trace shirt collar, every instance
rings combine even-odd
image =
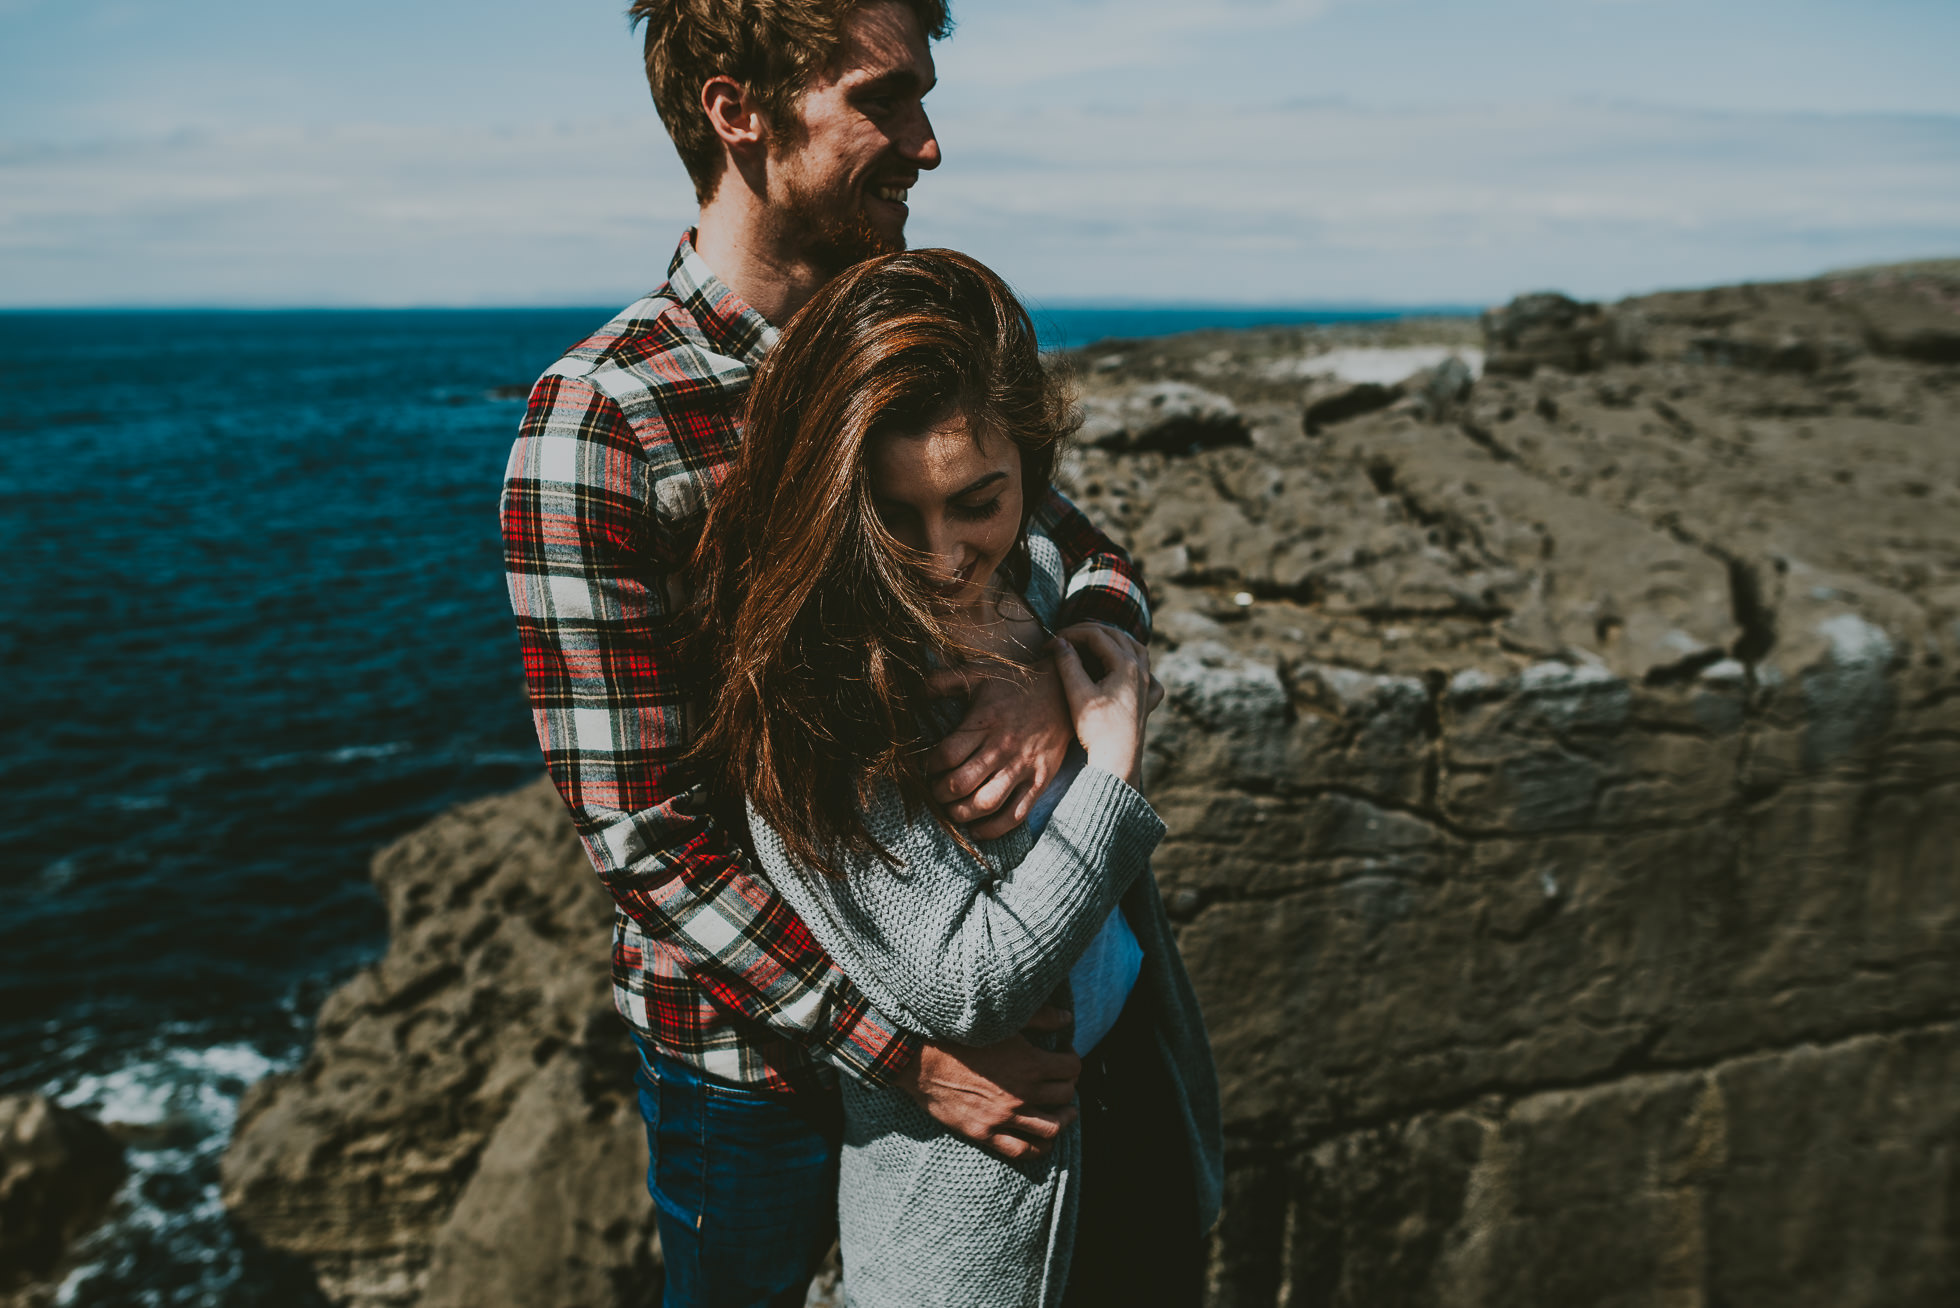
[[[668,288],[673,298],[688,311],[717,351],[755,365],[775,344],[779,331],[729,287],[711,269],[695,247],[696,230],[690,227],[681,237],[668,269]]]

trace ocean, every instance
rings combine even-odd
[[[112,1219],[85,1243],[58,1302],[84,1307],[301,1304],[289,1271],[235,1239],[217,1197],[217,1164],[245,1086],[300,1061],[321,998],[384,948],[384,919],[366,872],[376,847],[458,801],[522,784],[540,770],[500,568],[495,504],[524,386],[610,310],[0,313],[0,557],[6,561],[0,641],[0,1093],[37,1090],[119,1125],[130,1143],[132,1175]],[[1211,327],[1389,318],[1398,311],[1066,307],[1035,314],[1050,348]]]

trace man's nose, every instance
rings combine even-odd
[[[929,118],[923,108],[919,108],[913,131],[908,132],[901,146],[901,152],[909,164],[923,171],[935,169],[940,165],[942,154]]]

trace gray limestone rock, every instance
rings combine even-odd
[[[1960,1283],[1960,1230],[1944,1219],[1960,1168],[1949,1082],[1960,982],[1960,452],[1960,385],[1934,349],[1898,345],[1960,326],[1960,303],[1873,277],[1657,296],[1605,311],[1541,304],[1492,350],[1539,351],[1531,368],[1496,366],[1450,409],[1392,406],[1323,429],[1167,463],[1089,450],[1073,470],[1072,491],[1140,555],[1183,562],[1152,574],[1167,702],[1153,721],[1148,781],[1172,830],[1156,861],[1219,1051],[1233,1159],[1227,1213],[1215,1242],[1212,1304],[1947,1303]],[[1283,344],[1248,346],[1239,381],[1217,365],[1215,341],[1193,341],[1190,363],[1163,344],[1161,376],[1197,371],[1244,405],[1272,400],[1261,378]],[[1640,358],[1613,342],[1609,320],[1640,324]]]
[[[1638,321],[1633,314],[1609,310],[1596,304],[1578,302],[1560,294],[1547,292],[1520,296],[1503,308],[1488,310],[1483,317],[1487,372],[1528,377],[1540,366],[1576,373],[1592,371],[1616,361],[1639,359],[1642,354]]]
[[[1374,382],[1361,382],[1338,387],[1313,399],[1306,405],[1303,416],[1303,428],[1309,434],[1316,434],[1325,427],[1386,408],[1402,396],[1403,388]]]
[[[1189,383],[1165,382],[1143,385],[1112,395],[1092,395],[1083,400],[1083,421],[1077,437],[1083,444],[1105,449],[1141,452],[1146,451],[1175,455],[1222,446],[1247,444],[1250,431],[1235,405],[1223,396]]]

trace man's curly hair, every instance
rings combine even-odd
[[[645,21],[644,65],[655,105],[703,204],[714,194],[724,160],[700,101],[702,85],[716,76],[728,76],[754,94],[771,122],[788,123],[796,101],[811,79],[833,59],[842,45],[846,18],[868,0],[634,0],[628,11],[635,26]],[[947,0],[898,0],[913,11],[927,39],[946,37],[952,26]]]

